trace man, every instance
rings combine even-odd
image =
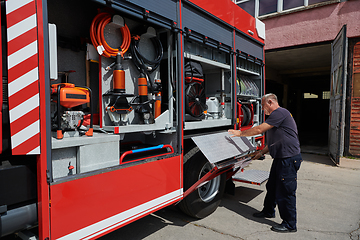
[[[269,151],[273,160],[268,181],[266,185],[267,192],[265,197],[263,211],[253,214],[254,217],[265,218],[271,218],[275,217],[275,206],[278,205],[280,216],[283,220],[281,224],[272,227],[271,230],[278,232],[296,232],[296,199],[297,177],[297,172],[300,167],[302,160],[300,152],[300,144],[298,138],[297,126],[290,112],[284,108],[280,107],[275,94],[269,93],[262,97],[261,105],[266,115],[269,115],[265,122],[260,125],[244,131],[234,130],[227,131],[234,136],[243,137],[261,134],[267,131],[267,146],[256,154],[254,159],[258,159]]]

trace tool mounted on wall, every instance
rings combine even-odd
[[[123,18],[117,15],[112,16],[110,13],[103,12],[96,15],[91,24],[90,31],[90,35],[92,43],[97,50],[100,55],[108,58],[112,57],[116,57],[119,52],[122,58],[127,51],[130,45],[131,39],[130,32],[128,26],[124,22]],[[109,46],[105,39],[104,34],[104,27],[111,22],[119,26],[123,39],[123,41],[119,49],[115,49]]]
[[[160,79],[152,80],[150,74],[154,72],[158,68],[163,57],[163,48],[161,43],[159,39],[156,34],[156,30],[151,27],[141,27],[133,31],[137,33],[132,36],[132,42],[130,46],[131,54],[131,58],[134,64],[137,68],[140,73],[138,80],[138,84],[139,96],[133,99],[131,105],[135,106],[135,111],[139,114],[141,123],[146,124],[150,124],[155,122],[155,118],[161,114],[161,92],[162,88]],[[154,47],[155,53],[154,60],[150,60],[142,54],[139,49],[139,46],[141,38],[146,38],[150,39]],[[153,98],[149,100],[148,95],[148,88],[153,97]],[[154,105],[154,110],[152,110],[152,105]]]
[[[154,102],[151,98],[149,101],[148,94],[148,89],[147,80],[145,74],[141,73],[138,78],[138,96],[133,99],[131,104],[134,106],[136,112],[139,114],[141,123],[144,124],[150,124],[154,123],[154,116],[152,113],[150,104]]]
[[[113,72],[113,89],[104,94],[104,96],[110,96],[110,103],[106,106],[106,110],[112,122],[118,125],[125,125],[127,121],[127,115],[131,112],[133,108],[128,102],[127,97],[132,97],[135,95],[126,93],[125,82],[125,72],[123,68],[121,63],[123,58],[119,52],[116,57],[116,61]]]
[[[161,109],[162,93],[161,95],[162,89],[161,81],[160,79],[156,79],[155,82],[155,93],[156,91],[155,97],[154,110],[154,114],[155,118],[156,118],[161,115]]]
[[[163,57],[163,48],[154,28],[145,26],[139,26],[133,30],[133,35],[131,38],[129,29],[125,23],[123,18],[117,15],[113,16],[109,13],[102,12],[95,16],[92,22],[90,30],[91,40],[99,55],[109,58],[116,58],[116,61],[106,68],[107,71],[113,68],[113,87],[103,95],[108,97],[108,101],[105,105],[105,109],[113,125],[119,126],[128,124],[128,118],[129,114],[133,109],[139,115],[139,123],[144,124],[151,124],[155,122],[155,118],[161,114],[161,80],[157,79],[155,80],[152,73],[158,68]],[[132,59],[132,61],[140,73],[138,77],[138,95],[126,93],[126,85],[125,73],[122,62],[128,59]],[[115,49],[110,47],[105,40],[104,35],[104,29],[107,24],[114,24],[121,29],[122,42],[119,49]],[[149,46],[148,41],[152,43],[155,57],[151,61],[148,56],[140,51],[141,39],[145,40],[145,47]],[[130,56],[123,57],[130,47],[131,52]],[[131,101],[127,101],[129,97],[133,97]]]
[[[104,95],[110,97],[110,102],[105,108],[112,122],[116,125],[126,125],[128,115],[133,109],[126,98],[131,97],[135,95],[126,93],[125,80],[125,72],[122,65],[122,61],[124,60],[124,55],[130,47],[131,39],[129,28],[124,22],[123,18],[117,15],[112,16],[110,13],[103,12],[96,15],[92,22],[90,30],[91,41],[100,55],[109,58],[116,58],[115,63],[111,64],[107,69],[108,70],[113,67],[113,89],[108,91]],[[120,29],[122,36],[122,43],[119,49],[116,49],[109,46],[104,37],[104,28],[108,23],[116,24]]]

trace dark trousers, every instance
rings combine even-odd
[[[295,156],[287,158],[275,158],[272,164],[268,181],[266,185],[267,192],[265,198],[264,203],[264,207],[263,211],[270,214],[274,214],[276,205],[277,203],[280,215],[283,221],[281,224],[288,228],[292,229],[296,229],[296,200],[297,178],[297,172],[300,167],[302,161],[301,154]]]

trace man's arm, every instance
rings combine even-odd
[[[260,158],[265,154],[269,152],[268,146],[265,146],[262,150],[257,152],[257,154],[251,159],[256,160]]]
[[[228,133],[232,135],[231,137],[236,137],[234,136],[241,137],[253,136],[256,135],[261,134],[267,131],[272,128],[273,128],[273,126],[268,124],[264,122],[260,125],[254,127],[244,131],[230,129],[229,128]]]

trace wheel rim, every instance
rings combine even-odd
[[[198,192],[201,199],[205,202],[209,202],[213,200],[217,194],[219,190],[220,182],[220,176],[217,176],[217,177],[209,181],[205,184],[198,188]],[[206,163],[202,168],[199,175],[199,179],[209,172],[212,168],[210,164],[211,163]]]

